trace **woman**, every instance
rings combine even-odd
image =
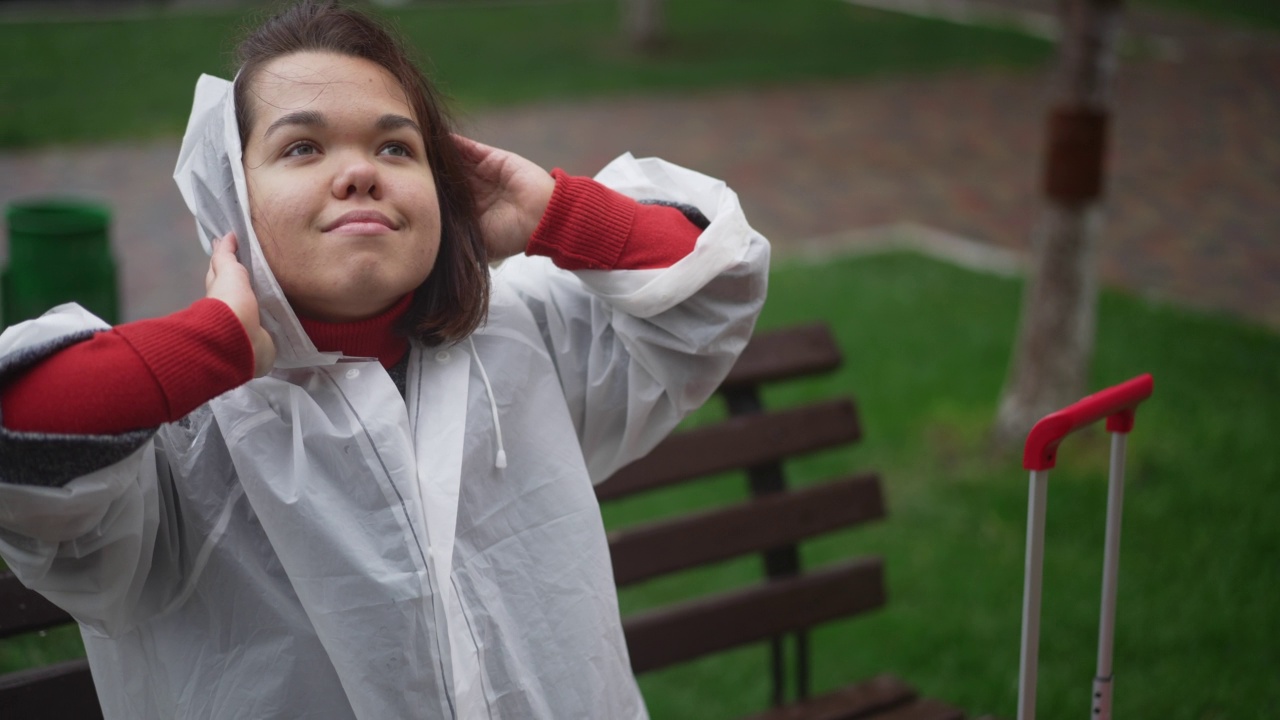
[[[395,42],[368,18],[330,3],[302,2],[269,21],[244,42],[236,83],[202,77],[175,176],[212,255],[205,299],[171,316],[108,329],[78,306],[63,306],[0,335],[0,551],[19,578],[77,617],[107,718],[635,718],[646,714],[628,664],[602,523],[591,485],[645,453],[716,387],[747,340],[764,297],[768,246],[744,221],[734,194],[710,178],[654,160],[618,159],[593,180],[546,172],[520,157],[454,136],[429,85]],[[510,258],[491,273],[487,261]]]

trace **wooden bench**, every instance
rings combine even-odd
[[[80,659],[0,675],[0,717],[27,720],[101,720],[102,716],[87,661]],[[45,630],[73,622],[70,617],[38,594],[23,587],[9,571],[0,573],[0,640]]]
[[[620,588],[675,572],[756,553],[762,557],[761,583],[633,614],[623,619],[633,669],[638,675],[746,644],[769,643],[772,647],[773,709],[751,717],[755,720],[961,720],[964,714],[938,701],[921,698],[903,681],[886,674],[815,697],[810,694],[808,630],[816,625],[865,612],[885,604],[884,567],[879,557],[862,557],[815,569],[801,567],[798,542],[885,516],[879,477],[869,473],[851,475],[800,489],[789,489],[782,465],[783,460],[856,442],[861,436],[855,405],[846,397],[778,410],[765,410],[760,397],[763,385],[828,372],[842,362],[839,350],[826,326],[815,324],[756,335],[718,392],[729,408],[726,420],[673,434],[648,455],[597,486],[597,497],[604,503],[730,471],[743,471],[751,499],[736,505],[638,524],[609,532],[615,581]],[[787,683],[785,637],[792,636],[796,649],[792,681]],[[788,684],[796,690],[786,697]]]
[[[879,479],[873,474],[859,474],[800,489],[788,489],[782,460],[856,442],[861,434],[854,404],[848,397],[766,412],[760,398],[764,384],[828,372],[839,366],[842,358],[826,326],[816,325],[757,334],[719,391],[729,410],[728,420],[672,435],[645,458],[629,466],[596,487],[602,503],[732,470],[743,470],[753,499],[738,505],[630,527],[609,533],[615,576],[618,587],[756,552],[763,558],[763,581],[752,587],[630,615],[623,622],[635,673],[645,673],[746,644],[767,642],[772,645],[773,707],[752,720],[962,720],[962,713],[936,701],[920,698],[907,684],[890,676],[880,676],[815,697],[810,697],[808,629],[879,607],[885,603],[883,560],[872,556],[814,569],[802,568],[797,544],[805,539],[885,516]],[[0,676],[0,718],[62,720],[102,718],[86,661],[76,660]],[[70,618],[7,573],[0,573],[0,639],[70,623]],[[783,642],[790,635],[796,647],[793,677],[788,684]],[[791,699],[784,697],[787,685],[794,688]]]

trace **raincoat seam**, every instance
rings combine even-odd
[[[363,434],[368,442],[383,472],[396,495],[404,515],[408,523],[425,570],[429,570],[426,556],[415,528],[412,522],[412,518],[403,496],[393,479],[382,457],[370,432],[345,393],[337,382],[326,374],[325,376],[334,386],[347,408],[355,418]]]
[[[411,514],[402,494],[391,476],[371,434],[340,385],[327,373],[321,374],[332,384],[358,424],[390,485],[399,500],[402,512],[405,517],[422,561],[424,570],[431,596],[432,616],[435,616],[437,592],[434,585],[432,567],[427,561],[426,555],[413,523]],[[448,676],[444,667],[444,654],[440,645],[440,633],[438,628],[435,634],[437,649],[437,660],[439,667],[442,688],[450,710],[451,717],[457,718],[457,711],[446,680]]]
[[[424,361],[421,350],[418,353],[418,371],[414,379],[414,406],[413,419],[415,428],[421,416],[421,404],[422,394],[420,391],[421,386]],[[408,382],[408,378],[406,375],[406,393],[409,389]]]
[[[485,702],[486,710],[489,719],[493,720],[493,713],[485,683],[485,676],[481,659],[480,647],[475,635],[471,619],[462,600],[463,595],[457,583],[456,578],[451,576],[450,582],[458,598],[458,605],[468,629],[468,634],[476,651],[477,665],[477,674],[480,684],[481,692]]]

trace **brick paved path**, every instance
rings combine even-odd
[[[851,231],[910,221],[1015,252],[1025,252],[1037,217],[1039,157],[1047,89],[1045,73],[963,73],[918,78],[830,83],[704,94],[604,100],[506,109],[464,118],[464,127],[479,139],[517,151],[542,164],[590,174],[621,151],[657,155],[722,178],[739,192],[752,223],[773,240],[780,257],[819,241],[837,252]],[[1149,60],[1123,65],[1119,73],[1107,225],[1100,253],[1103,281],[1147,295],[1236,314],[1280,329],[1280,42],[1255,39],[1247,45],[1200,43],[1178,60]],[[114,241],[122,267],[124,312],[128,319],[170,312],[201,295],[204,264],[189,217],[170,178],[178,141],[148,143],[0,155],[0,205],[20,197],[61,193],[97,197],[111,204],[115,215]]]

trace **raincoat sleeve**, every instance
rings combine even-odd
[[[78,436],[13,432],[0,427],[0,555],[24,584],[38,591],[82,623],[107,635],[118,631],[157,608],[172,592],[176,573],[162,571],[178,567],[174,506],[161,480],[168,475],[152,429],[107,436]],[[110,326],[78,306],[70,303],[53,309],[42,317],[10,327],[0,337],[0,378],[6,377]]]
[[[545,258],[522,256],[508,260],[496,273],[513,287],[533,313],[556,368],[593,482],[600,482],[656,445],[682,418],[705,401],[729,371],[750,336],[766,295],[769,248],[767,241],[747,224],[735,193],[720,181],[655,158],[637,159],[627,154],[610,163],[594,179],[634,199],[694,206],[710,220],[691,253],[667,269],[562,271]]]

